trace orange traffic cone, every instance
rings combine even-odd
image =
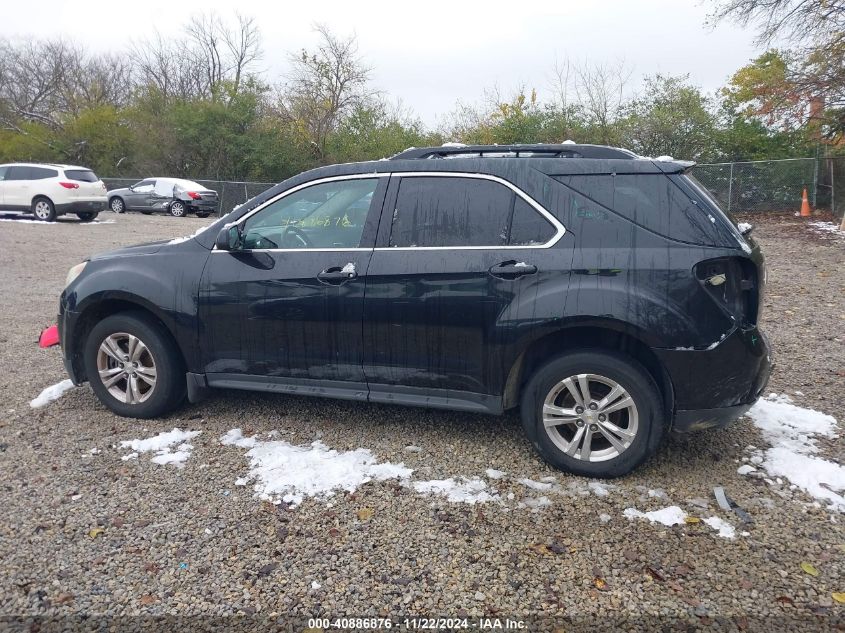
[[[800,212],[800,217],[811,217],[811,211],[808,199],[807,189],[808,188],[804,187],[802,197],[802,202]]]

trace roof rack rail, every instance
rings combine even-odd
[[[528,157],[561,158],[616,159],[634,159],[638,156],[628,150],[599,145],[582,145],[567,143],[569,144],[525,144],[503,145],[451,145],[439,147],[411,148],[392,156],[391,160],[415,159],[501,157],[515,158]]]

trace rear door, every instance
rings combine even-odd
[[[370,261],[388,178],[371,175],[325,179],[297,187],[253,212],[238,224],[242,233],[242,248],[235,251],[213,250],[203,278],[200,302],[202,348],[208,352],[203,364],[210,384],[219,386],[275,383],[305,389],[318,389],[339,397],[365,398],[362,321],[366,270]]]
[[[364,320],[365,371],[373,401],[389,401],[398,389],[406,395],[439,398],[454,396],[489,404],[489,399],[466,396],[471,393],[499,397],[509,365],[508,352],[521,330],[530,327],[537,285],[544,276],[558,272],[549,259],[550,248],[564,232],[561,224],[532,200],[510,184],[495,177],[476,174],[421,173],[392,178],[379,231],[379,241],[368,270]]]
[[[27,166],[10,166],[7,172],[5,179],[6,184],[4,196],[4,206],[22,210],[28,210],[31,206],[31,202],[32,196],[30,192],[31,187],[30,176],[30,172],[31,168]]]

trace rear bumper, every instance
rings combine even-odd
[[[675,412],[673,430],[684,432],[724,426],[745,413],[757,400],[767,385],[772,367],[768,342],[764,334],[756,327],[734,328],[721,342],[709,349],[699,350],[677,350],[655,349],[655,353],[664,365],[671,379],[674,391]]]
[[[99,212],[105,210],[107,206],[107,201],[104,197],[102,200],[83,200],[60,204],[56,204],[55,207],[57,215],[62,215],[70,213],[91,212]]]
[[[215,201],[191,201],[187,203],[188,209],[192,211],[209,212],[209,213],[217,211],[218,203]]]

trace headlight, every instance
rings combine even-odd
[[[87,264],[87,262],[83,262],[72,267],[67,274],[65,287],[69,286],[82,272]]]

